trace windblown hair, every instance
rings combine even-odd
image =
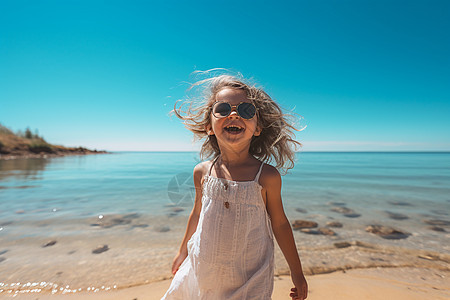
[[[237,76],[225,75],[217,76],[198,81],[191,85],[188,91],[198,88],[204,91],[200,98],[186,99],[178,109],[177,104],[180,100],[175,103],[173,111],[177,117],[183,120],[185,127],[194,133],[194,140],[200,140],[205,139],[201,148],[200,155],[201,159],[210,158],[214,158],[221,154],[216,137],[216,135],[207,135],[207,127],[211,122],[211,110],[216,98],[217,93],[224,89],[236,89],[245,91],[249,100],[252,101],[257,108],[257,124],[262,130],[260,136],[253,136],[249,149],[249,153],[255,157],[267,163],[274,161],[277,169],[282,170],[283,175],[290,169],[294,167],[295,153],[297,146],[303,146],[295,138],[293,131],[301,131],[294,127],[294,120],[296,119],[293,114],[283,113],[279,105],[261,88],[246,82],[246,80]],[[188,107],[183,110],[186,105]]]

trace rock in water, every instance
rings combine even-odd
[[[308,228],[300,228],[300,231],[307,234],[312,234],[316,235],[320,234],[320,231]]]
[[[423,220],[423,222],[427,223],[425,224],[433,225],[442,226],[446,226],[450,225],[450,221],[437,219],[430,219],[428,220]]]
[[[329,202],[326,204],[336,206],[344,206],[347,204],[343,202]]]
[[[340,206],[338,207],[334,207],[331,209],[332,211],[344,214],[348,214],[355,213],[355,211],[349,208],[345,207],[340,207]]]
[[[436,226],[432,226],[428,227],[428,229],[438,232],[446,232],[446,230],[444,228]]]
[[[301,220],[295,220],[293,224],[292,225],[293,229],[296,230],[304,228],[316,228],[318,225],[319,224],[313,221]]]
[[[390,211],[386,211],[386,214],[387,212],[389,218],[396,220],[404,220],[409,218],[409,217],[403,214],[391,212]]]
[[[303,213],[307,213],[307,211],[305,209],[299,208],[294,209],[298,212]]]
[[[50,241],[42,245],[42,247],[47,247],[55,245],[57,242],[56,240],[51,240],[53,241]]]
[[[92,226],[98,226],[102,228],[109,228],[120,225],[126,225],[131,223],[133,216],[132,214],[124,216],[118,215],[105,216],[101,215],[97,218],[95,220],[91,225]]]
[[[331,227],[338,228],[342,228],[343,226],[343,224],[339,222],[335,221],[331,221],[333,222],[328,222],[326,225],[326,226]]]
[[[172,207],[171,210],[172,212],[177,213],[184,211],[184,209],[180,207]]]
[[[154,228],[155,231],[160,232],[166,232],[170,231],[170,227],[168,226],[158,226]]]
[[[96,249],[92,250],[92,253],[95,254],[99,254],[109,250],[109,249],[108,245],[104,245],[102,246],[98,246]]]
[[[339,242],[332,244],[337,248],[346,248],[351,246],[352,245],[348,242]]]
[[[354,210],[344,206],[339,206],[331,208],[332,211],[343,214],[345,217],[354,218],[356,218],[362,216],[354,211]]]
[[[395,229],[391,227],[380,225],[368,225],[370,226],[366,227],[366,231],[377,235],[383,238],[388,239],[403,239],[407,238],[410,234]]]
[[[319,228],[318,230],[321,234],[329,236],[333,236],[337,234],[332,230],[328,228]]]
[[[413,205],[407,202],[399,201],[389,201],[388,203],[392,205],[399,206],[413,206]]]

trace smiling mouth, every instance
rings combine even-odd
[[[236,134],[241,132],[245,129],[239,126],[233,125],[231,125],[226,127],[223,129],[229,133],[230,133]]]

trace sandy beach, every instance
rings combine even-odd
[[[309,294],[308,299],[315,300],[330,299],[341,300],[381,300],[392,299],[399,300],[432,299],[437,300],[450,298],[450,291],[448,283],[450,272],[416,268],[373,268],[369,269],[358,269],[311,276],[307,276],[309,287]],[[11,293],[0,298],[33,299],[43,300],[47,299],[64,300],[79,299],[104,300],[123,300],[127,299],[146,300],[160,299],[170,284],[170,280],[165,280],[144,285],[108,291],[73,293],[62,295],[20,293],[15,297]],[[275,276],[273,298],[275,300],[290,299],[289,292],[292,283],[289,276]]]

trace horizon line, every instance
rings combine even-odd
[[[334,151],[297,151],[294,153],[450,153],[450,150],[438,151],[440,150],[417,150],[387,151],[384,150],[382,151],[369,150],[365,151],[355,151],[343,150],[341,151],[338,150]],[[178,153],[197,153],[200,151],[166,150],[121,150],[117,151],[113,150],[114,151],[106,150],[98,150],[101,151],[106,151],[112,153],[123,153],[127,152],[140,153],[165,153],[169,152]]]

